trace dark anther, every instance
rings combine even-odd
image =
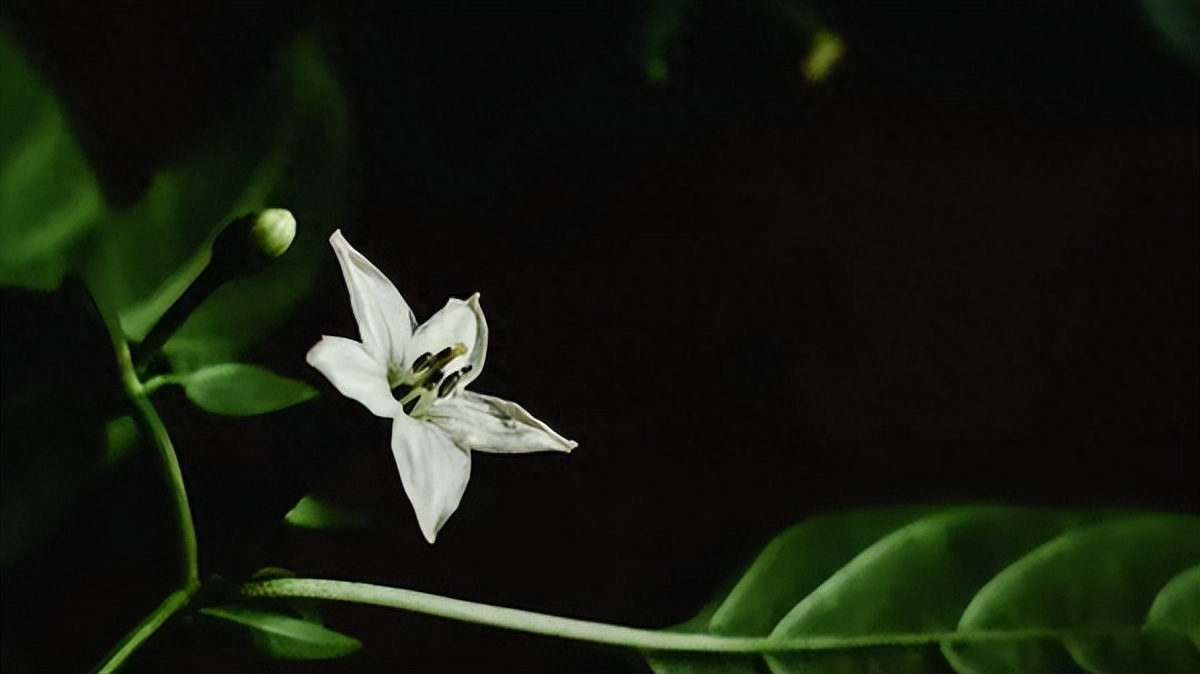
[[[459,370],[460,374],[465,375],[473,370],[473,365],[467,364]]]
[[[416,406],[420,400],[420,395],[403,404],[403,409],[405,413],[411,415]]]
[[[461,370],[453,373],[444,379],[441,383],[438,389],[438,397],[441,398],[446,396],[453,391],[455,386],[461,377],[462,373]]]
[[[394,396],[398,399],[402,399],[412,391],[413,387],[411,384],[403,383],[396,386],[393,390]]]
[[[422,383],[423,388],[429,390],[433,390],[443,378],[444,374],[441,370],[433,373]]]
[[[418,357],[412,364],[412,370],[415,372],[419,372],[427,366],[433,358],[432,354],[428,352],[425,352]]]

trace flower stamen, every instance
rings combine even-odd
[[[428,352],[423,353],[414,360],[410,370],[406,372],[394,366],[389,368],[389,383],[395,382],[392,388],[394,397],[400,401],[406,414],[412,416],[417,409],[425,407],[423,402],[428,396],[430,402],[435,398],[444,398],[454,391],[462,377],[473,368],[469,364],[447,376],[444,371],[445,366],[455,359],[468,353],[465,344],[458,342],[439,351],[435,354]]]

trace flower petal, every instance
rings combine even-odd
[[[308,351],[306,361],[326,376],[340,393],[361,403],[375,415],[388,418],[404,414],[401,405],[393,396],[387,382],[387,367],[385,363],[376,360],[368,353],[363,344],[343,337],[323,336],[321,340]]]
[[[485,360],[488,340],[488,329],[479,302],[479,294],[475,293],[466,301],[453,298],[427,321],[418,327],[413,334],[408,351],[410,362],[424,353],[435,354],[445,348],[461,342],[467,349],[466,353],[453,359],[442,368],[447,375],[470,364],[471,368],[458,382],[459,389],[478,376]]]
[[[400,414],[394,419],[392,437],[392,450],[404,488],[412,504],[421,530],[428,542],[433,543],[439,530],[458,507],[470,476],[470,452],[457,446],[438,426]]]
[[[521,453],[541,451],[572,451],[578,444],[561,436],[516,403],[499,398],[462,390],[457,395],[435,402],[426,413],[426,418],[438,426],[460,446],[479,451],[498,453]]]
[[[386,276],[349,244],[338,229],[330,238],[347,286],[353,310],[364,346],[371,356],[382,363],[402,364],[415,321],[411,310],[399,292]]]

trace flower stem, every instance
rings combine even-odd
[[[143,429],[152,439],[162,465],[163,472],[173,497],[179,540],[180,565],[182,581],[185,590],[192,592],[199,584],[198,549],[193,519],[181,468],[170,437],[156,409],[147,396],[146,390],[138,379],[128,344],[122,338],[116,345],[118,363],[126,390],[137,412],[136,418]]]
[[[762,650],[768,640],[761,638],[734,638],[641,629],[549,615],[518,609],[497,606],[457,599],[405,589],[345,581],[301,578],[284,578],[250,583],[241,587],[241,595],[253,597],[291,597],[330,600],[373,605],[405,610],[459,621],[547,636],[648,650],[729,650],[753,652]]]
[[[411,590],[353,582],[321,579],[285,578],[251,583],[241,586],[242,596],[266,598],[307,598],[373,605],[415,612],[458,621],[540,635],[648,651],[678,651],[756,654],[885,646],[909,646],[950,642],[1003,642],[1066,637],[1137,635],[1140,629],[1138,625],[1127,625],[1073,629],[1038,628],[966,632],[946,631],[840,636],[764,637],[726,636],[694,632],[643,629],[563,617],[445,597]]]

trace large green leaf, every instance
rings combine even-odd
[[[187,397],[200,408],[218,414],[236,416],[250,416],[264,414],[286,408],[313,398],[318,393],[307,384],[281,376],[262,367],[238,363],[224,363],[205,367],[171,379],[184,387]]]
[[[770,543],[732,589],[698,617],[675,630],[706,635],[703,652],[661,651],[646,654],[654,671],[891,672],[1200,671],[1195,635],[1200,632],[1200,582],[1192,568],[1200,559],[1200,517],[1166,514],[1080,513],[991,505],[971,505],[936,508],[874,509],[819,517],[791,528]]]
[[[22,286],[42,290],[56,289],[68,268],[72,250],[99,221],[105,207],[100,191],[76,142],[61,106],[34,71],[4,29],[0,26],[0,286]]]
[[[199,609],[201,614],[248,628],[253,637],[255,646],[266,655],[282,659],[327,659],[345,657],[361,649],[363,645],[359,640],[324,627],[317,622],[266,611],[233,605]]]

